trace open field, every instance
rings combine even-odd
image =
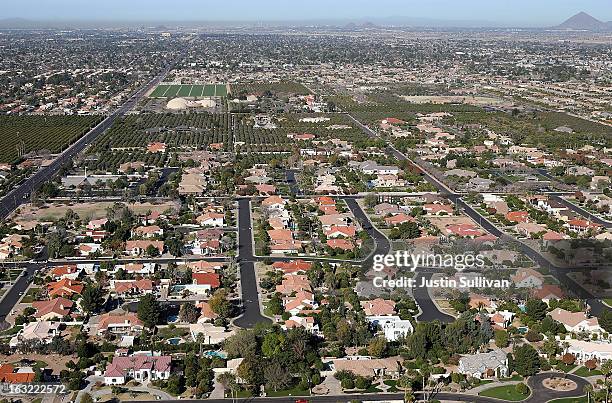
[[[287,95],[291,94],[298,95],[307,95],[311,93],[304,85],[296,82],[279,82],[275,83],[247,83],[231,84],[231,91],[234,96],[254,94],[263,94],[268,92],[274,95]]]
[[[483,96],[402,96],[401,98],[413,104],[464,104],[477,106],[494,105],[498,106],[503,105],[507,105],[510,103],[500,98],[496,98]]]
[[[156,87],[148,97],[154,98],[193,97],[212,96],[223,97],[227,96],[228,92],[227,86],[223,84],[187,85],[173,85],[163,84]]]
[[[54,204],[43,209],[34,207],[32,205],[28,205],[21,208],[15,219],[16,222],[37,221],[48,221],[64,217],[67,211],[71,210],[78,214],[81,219],[97,219],[106,217],[107,208],[112,207],[113,202],[97,202],[95,203]],[[136,214],[143,214],[149,211],[158,211],[162,212],[168,209],[178,210],[178,206],[173,201],[160,204],[142,203],[127,204],[128,208]]]
[[[0,123],[0,162],[15,162],[21,154],[44,151],[55,153],[60,152],[83,135],[92,127],[101,120],[102,116],[0,116]]]

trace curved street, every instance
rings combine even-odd
[[[590,383],[586,380],[575,375],[555,372],[548,372],[531,377],[526,381],[531,390],[531,395],[520,403],[545,403],[556,399],[565,398],[580,397],[584,395],[583,388]],[[404,397],[404,393],[382,393],[380,394],[350,394],[322,396],[307,396],[302,398],[296,397],[281,397],[275,398],[269,397],[243,398],[231,400],[235,403],[249,403],[253,402],[264,403],[294,403],[296,400],[303,399],[313,403],[331,403],[357,401],[361,401],[365,402],[372,401],[380,402],[389,401],[402,401]],[[451,393],[442,392],[432,395],[431,399],[442,401],[455,401],[479,403],[492,403],[509,402],[507,401],[483,396],[479,396],[462,393]],[[577,383],[577,387],[574,391],[560,392],[551,390],[543,386],[542,381],[552,377],[564,377],[572,380]],[[229,401],[231,399],[193,399],[180,401],[196,403],[204,401],[214,403],[221,403]],[[423,394],[420,391],[414,394],[418,398],[422,399]]]

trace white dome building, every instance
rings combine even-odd
[[[213,99],[209,98],[204,98],[206,99],[199,100],[195,102],[198,106],[205,108],[212,108],[216,106],[216,103]]]
[[[183,110],[187,108],[188,106],[188,102],[186,99],[182,98],[174,98],[168,102],[166,107],[167,109],[178,110]]]

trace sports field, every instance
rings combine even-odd
[[[183,97],[191,97],[214,96],[224,97],[227,96],[227,86],[223,84],[188,85],[165,85],[163,84],[156,87],[154,91],[148,96],[152,98]]]

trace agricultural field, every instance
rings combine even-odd
[[[538,145],[543,145],[552,150],[564,149],[570,146],[577,149],[587,145],[600,145],[608,148],[612,147],[612,127],[589,121],[560,112],[547,112],[525,113],[514,115],[501,112],[488,113],[484,112],[458,112],[451,118],[447,118],[447,123],[460,125],[479,124],[495,132],[508,134],[517,144]],[[572,134],[558,132],[554,129],[565,125],[573,130]]]
[[[445,104],[423,103],[417,104],[411,103],[392,93],[385,91],[373,92],[364,97],[363,102],[359,102],[349,95],[343,94],[332,96],[327,99],[334,104],[337,109],[351,113],[357,119],[369,126],[373,127],[378,126],[381,120],[391,117],[403,120],[410,124],[416,124],[416,114],[420,113],[424,114],[436,112],[479,112],[483,109],[471,105],[461,104]]]
[[[188,148],[203,149],[212,143],[222,143],[229,148],[231,141],[231,137],[229,131],[231,116],[227,114],[194,113],[185,115],[167,114],[132,115],[118,119],[108,131],[98,138],[89,153],[98,153],[114,149],[141,149],[153,142],[164,142],[171,148]]]
[[[245,83],[231,84],[231,91],[233,96],[237,96],[255,94],[261,94],[270,93],[277,96],[288,95],[308,95],[312,93],[302,84],[295,82],[278,82],[276,83]]]
[[[374,140],[368,138],[349,118],[342,114],[325,114],[324,117],[330,120],[319,122],[305,122],[301,119],[315,117],[324,115],[306,114],[280,114],[275,117],[274,123],[277,127],[273,129],[265,129],[253,127],[252,119],[249,115],[245,115],[236,124],[236,148],[242,151],[253,152],[273,152],[290,151],[295,147],[296,141],[287,137],[288,133],[307,133],[314,134],[320,140],[335,138],[348,141],[359,146],[371,145],[369,142]],[[339,126],[343,128],[333,128]]]
[[[151,98],[163,98],[186,97],[226,97],[228,94],[228,86],[224,84],[187,85],[175,85],[163,84],[156,87],[149,96]]]
[[[0,116],[0,158],[0,162],[11,163],[15,162],[23,155],[34,152],[44,152],[57,153],[79,138],[103,118],[99,116]]]

